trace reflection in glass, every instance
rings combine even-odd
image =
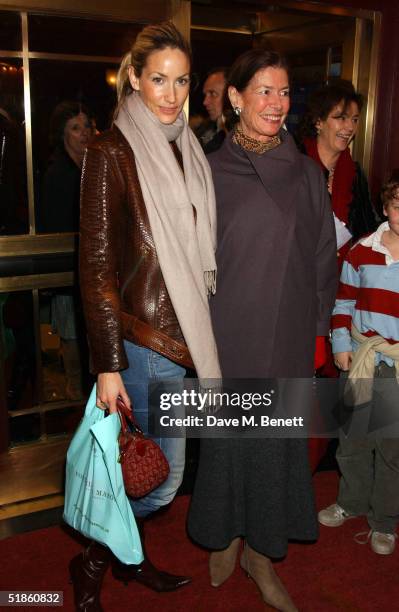
[[[97,21],[73,18],[36,15],[29,15],[29,46],[31,51],[113,57],[120,57],[129,50],[142,26],[126,22]]]
[[[40,436],[40,414],[23,414],[37,402],[38,396],[36,373],[33,308],[32,293],[28,292],[18,292],[0,293],[0,329],[1,349],[2,353],[0,362],[2,370],[1,375],[4,381],[5,391],[5,404],[0,403],[0,410],[8,411],[9,441],[11,445],[38,440]]]
[[[23,79],[22,60],[0,57],[0,235],[11,235],[28,233],[29,227],[26,170],[26,153],[23,94]]]
[[[331,48],[331,62],[329,68],[329,77],[338,78],[342,78],[343,54],[343,46],[340,46]]]
[[[15,416],[9,418],[10,445],[12,446],[26,442],[38,441],[41,436],[40,414],[28,414],[26,415]]]
[[[47,436],[54,435],[71,434],[75,432],[78,425],[82,417],[83,409],[75,408],[66,408],[50,411],[45,413],[45,421],[44,425]]]
[[[43,392],[43,398],[45,402],[70,400],[75,401],[83,400],[85,396],[85,388],[87,384],[88,368],[87,350],[79,294],[72,286],[40,291],[40,329],[42,364]]]
[[[80,200],[80,181],[84,154],[87,146],[94,136],[90,119],[90,114],[87,108],[79,102],[64,101],[56,106],[50,119],[50,140],[53,150],[44,175],[39,196],[36,203],[37,230],[44,233],[79,232]]]
[[[3,423],[7,422],[7,411],[10,445],[37,440],[45,435],[56,435],[73,432],[81,415],[81,408],[93,384],[88,367],[88,354],[78,296],[71,286],[39,291],[39,320],[35,319],[32,291],[0,292],[0,376],[2,381],[0,403]],[[48,412],[39,412],[48,402],[54,403]],[[41,363],[41,368],[37,369],[37,360]],[[37,324],[39,335],[34,333]],[[40,343],[37,347],[36,337]]]
[[[1,334],[3,341],[4,361],[2,361],[4,370],[3,374],[5,382],[7,397],[7,410],[22,410],[33,406],[37,398],[35,347],[32,297],[31,292],[24,292],[0,293],[0,318]]]
[[[326,76],[327,56],[328,49],[323,48],[301,53],[296,57],[289,58],[292,63],[290,74],[291,78],[290,97],[290,112],[286,120],[286,127],[292,134],[296,133],[300,120],[306,109],[307,100],[311,92],[322,86],[325,81]],[[337,58],[342,56],[342,46],[338,49],[334,49],[334,62],[339,62]]]
[[[14,12],[0,11],[0,50],[17,51],[22,50],[21,20],[19,12]]]
[[[30,60],[31,95],[33,108],[32,113],[32,128],[36,214],[37,231],[41,232],[52,231],[69,231],[65,228],[49,229],[42,223],[40,210],[45,206],[56,209],[62,204],[60,200],[64,197],[62,191],[67,188],[62,177],[67,175],[68,185],[76,184],[76,172],[73,165],[67,164],[68,159],[64,158],[58,185],[50,196],[54,203],[43,203],[46,171],[54,158],[55,151],[51,146],[52,118],[56,109],[61,102],[70,101],[81,104],[87,107],[86,111],[95,122],[97,129],[101,131],[109,127],[111,122],[113,109],[116,102],[115,87],[107,83],[107,72],[116,68],[114,64],[75,62],[63,62],[43,60]]]

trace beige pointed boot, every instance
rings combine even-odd
[[[209,562],[209,566],[211,581],[211,585],[214,587],[218,587],[226,581],[231,575],[235,569],[236,561],[240,545],[241,539],[238,537],[231,541],[230,545],[227,548],[220,551],[215,551],[210,554]]]
[[[240,565],[249,577],[253,579],[262,595],[264,602],[273,607],[281,612],[298,612],[297,608],[291,599],[287,591],[274,570],[273,565],[268,557],[257,552],[246,543],[240,561]]]

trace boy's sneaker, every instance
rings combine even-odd
[[[322,510],[318,514],[318,519],[319,523],[325,526],[330,527],[336,527],[340,526],[347,520],[355,516],[348,514],[339,504],[335,503]]]
[[[371,547],[374,552],[381,555],[387,555],[392,554],[395,548],[397,535],[396,534],[377,532],[379,531],[372,531],[371,536]]]

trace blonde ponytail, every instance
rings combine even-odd
[[[120,67],[118,71],[116,83],[118,103],[114,115],[115,120],[126,97],[131,94],[133,90],[130,83],[128,75],[128,69],[131,65],[134,70],[136,77],[140,78],[144,67],[150,54],[166,48],[178,48],[186,55],[191,65],[191,49],[188,42],[171,21],[159,23],[147,26],[139,33],[130,51],[124,55]]]
[[[123,56],[117,75],[116,80],[116,85],[117,97],[118,103],[121,103],[125,97],[131,93],[132,89],[129,79],[128,73],[128,69],[131,64],[131,50]]]

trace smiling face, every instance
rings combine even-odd
[[[260,141],[265,142],[277,135],[286,118],[290,106],[288,74],[285,69],[276,67],[268,67],[257,71],[243,92],[239,92],[233,87],[229,87],[229,98],[232,106],[241,108],[240,125],[244,134]]]
[[[353,101],[348,104],[345,109],[343,100],[339,104],[332,109],[325,120],[319,119],[315,126],[319,131],[317,138],[319,144],[332,153],[336,154],[340,153],[346,149],[356,134],[358,128],[359,116],[359,106]]]
[[[86,114],[81,112],[77,115],[69,119],[65,124],[63,140],[65,149],[72,159],[77,160],[82,159],[86,148],[89,142],[92,132],[91,124]]]
[[[182,109],[189,92],[190,78],[190,64],[189,59],[180,49],[168,47],[162,50],[151,53],[148,57],[140,78],[135,75],[133,67],[129,67],[129,79],[133,89],[139,92],[144,103],[163,124],[170,124],[175,121]]]

